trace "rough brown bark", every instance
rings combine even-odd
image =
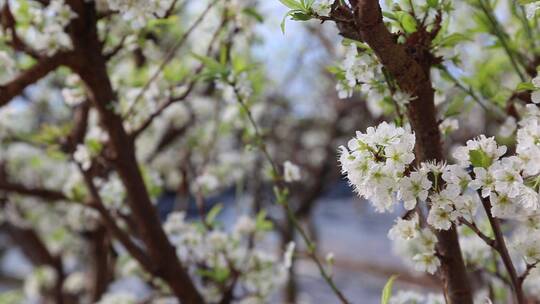
[[[92,259],[92,277],[91,296],[92,302],[98,302],[106,291],[110,281],[111,281],[111,272],[112,268],[110,263],[109,250],[109,242],[106,231],[103,227],[98,227],[96,230],[91,232],[90,237],[90,248]]]
[[[356,26],[357,34],[348,33],[349,37],[359,37],[363,42],[367,43],[393,78],[395,78],[401,90],[417,98],[410,102],[407,111],[408,118],[415,133],[416,139],[415,153],[418,162],[443,159],[441,138],[436,119],[436,111],[434,103],[434,92],[430,78],[431,62],[419,62],[407,50],[405,45],[396,43],[395,38],[384,25],[380,6],[377,0],[359,0],[353,6],[354,21]],[[441,261],[441,271],[445,295],[448,304],[463,304],[472,303],[472,295],[463,258],[461,252],[456,227],[452,226],[450,230],[437,232],[438,245]],[[340,27],[341,31],[350,30],[350,25]]]
[[[112,161],[125,187],[128,201],[134,219],[137,223],[142,240],[154,265],[154,274],[162,278],[169,286],[175,295],[184,303],[204,303],[203,299],[177,257],[175,248],[170,244],[151,201],[136,159],[134,143],[125,131],[122,118],[114,112],[113,108],[116,98],[106,69],[106,59],[102,52],[102,45],[98,38],[96,24],[97,18],[93,1],[89,3],[82,0],[71,0],[67,2],[78,16],[69,27],[69,32],[73,42],[75,55],[69,63],[69,67],[79,75],[87,87],[90,99],[99,113],[101,122],[109,135],[109,140],[115,154]]]

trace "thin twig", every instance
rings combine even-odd
[[[281,202],[280,203],[284,208],[290,221],[298,232],[305,243],[307,247],[309,255],[312,260],[316,265],[321,275],[326,282],[340,301],[342,304],[349,304],[350,302],[343,294],[336,285],[331,275],[326,270],[317,255],[315,250],[316,246],[312,241],[298,221],[294,212],[290,207],[287,201]],[[234,89],[237,101],[245,112],[248,119],[253,128],[258,141],[259,141],[258,146],[273,170],[272,179],[276,187],[282,191],[288,189],[282,185],[283,179],[274,160],[271,156],[264,142],[264,139],[258,125],[255,120],[250,110],[243,99],[242,95],[238,90],[234,81],[228,82]]]
[[[158,77],[169,62],[173,59],[176,52],[187,40],[197,27],[204,19],[213,6],[221,0],[215,0],[209,4],[206,8],[193,23],[184,34],[166,54],[164,59],[150,78],[144,85],[139,93],[134,100],[127,112],[125,116],[129,116],[133,111],[137,102],[141,99],[150,86]]]

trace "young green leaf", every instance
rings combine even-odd
[[[390,299],[392,295],[392,290],[394,282],[397,279],[398,275],[392,275],[387,282],[384,287],[382,291],[381,300],[381,304],[388,304]]]
[[[532,91],[536,89],[536,88],[532,83],[528,82],[522,82],[517,85],[515,90],[518,92],[528,91]]]
[[[476,150],[470,150],[469,153],[469,157],[471,164],[475,167],[479,167],[486,168],[486,169],[491,165],[492,161],[492,159],[482,150],[478,149]]]
[[[406,12],[400,11],[402,12],[396,12],[396,15],[398,19],[404,30],[408,33],[412,33],[416,32],[417,28],[417,24],[416,20],[413,16]]]
[[[288,7],[289,9],[294,10],[302,10],[303,8],[301,3],[293,0],[279,0],[282,4]]]
[[[436,8],[438,5],[438,0],[427,0],[427,2],[428,6],[432,8]]]
[[[208,213],[205,220],[206,220],[207,223],[211,225],[214,223],[216,218],[219,214],[223,208],[223,204],[220,203],[211,208],[211,209]]]

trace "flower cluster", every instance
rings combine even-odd
[[[377,127],[369,127],[365,133],[357,132],[356,137],[349,141],[347,147],[343,146],[339,147],[341,151],[340,161],[343,173],[346,173],[350,183],[354,186],[357,193],[372,202],[377,210],[381,212],[393,208],[395,195],[399,189],[398,184],[414,159],[413,151],[415,142],[414,134],[403,128],[384,122]],[[426,184],[421,177],[413,177],[406,181],[403,190],[400,195],[408,200],[412,200],[414,195],[423,195],[422,190]],[[418,182],[420,188],[417,190]]]
[[[436,240],[431,230],[448,230],[454,225],[460,225],[462,221],[475,224],[478,220],[476,213],[479,205],[489,209],[490,215],[499,218],[527,219],[514,232],[514,247],[530,263],[540,260],[540,239],[529,237],[531,230],[537,231],[540,226],[538,218],[540,174],[540,141],[539,110],[528,107],[528,111],[518,125],[515,155],[505,156],[507,148],[498,144],[493,137],[480,136],[467,142],[465,146],[456,148],[453,155],[458,164],[449,165],[435,162],[424,162],[415,170],[410,165],[413,160],[414,134],[403,128],[384,123],[375,128],[370,128],[364,133],[358,132],[356,137],[349,141],[348,148],[341,147],[340,161],[344,172],[355,189],[360,195],[373,203],[378,211],[390,210],[397,200],[403,202],[404,209],[411,210],[412,216],[407,219],[398,219],[388,235],[391,239],[403,244],[402,253],[411,259],[416,269],[434,273],[440,264],[435,251]],[[480,250],[478,240],[469,239],[463,243],[468,244],[477,251],[464,250],[466,259],[474,263],[482,263],[484,250]],[[415,209],[418,201],[425,201],[428,207],[426,219],[419,222],[419,216],[424,216]]]
[[[199,287],[208,302],[218,302],[223,294],[220,287],[227,286],[232,282],[237,282],[247,294],[239,298],[247,297],[253,300],[263,300],[267,298],[272,290],[283,281],[286,269],[274,256],[259,248],[252,248],[249,244],[249,239],[254,238],[261,241],[271,224],[264,219],[264,214],[258,214],[256,221],[246,216],[240,217],[230,233],[217,228],[215,223],[209,223],[205,226],[194,223],[190,223],[185,220],[185,213],[179,212],[170,214],[165,224],[164,228],[172,243],[177,249],[177,254],[184,265],[190,265],[193,274],[203,274],[203,278],[199,282]]]
[[[535,1],[528,3],[525,6],[526,14],[527,18],[532,19],[536,16],[536,12],[540,9],[540,2],[533,2]]]
[[[27,13],[28,26],[21,27],[21,34],[26,41],[32,41],[32,45],[39,51],[42,51],[50,56],[54,54],[59,50],[70,49],[72,45],[70,37],[64,30],[71,20],[78,17],[65,2],[64,0],[52,0],[44,9],[39,4],[31,3],[28,9],[23,11]],[[17,5],[13,8],[17,9],[18,5],[22,5],[22,3]]]
[[[435,254],[436,237],[429,228],[421,228],[419,222],[418,216],[415,216],[409,220],[398,218],[394,226],[390,230],[388,234],[389,238],[401,244],[403,247],[402,253],[410,257],[416,270],[429,272],[433,275],[440,265],[440,261]]]
[[[360,84],[362,92],[369,93],[371,88],[370,84],[375,78],[375,72],[377,69],[378,64],[372,56],[366,52],[358,52],[359,46],[353,42],[352,44],[348,45],[346,49],[345,57],[340,67],[343,72],[343,78],[337,83],[336,87],[339,97],[343,99],[351,97],[356,86]]]
[[[110,10],[111,10],[120,12],[124,20],[129,21],[134,28],[140,28],[146,25],[148,20],[160,16],[158,17],[164,16],[167,11],[173,4],[173,0],[153,0],[149,1],[141,0],[109,0],[105,2]]]

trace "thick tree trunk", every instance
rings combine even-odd
[[[69,28],[70,35],[73,41],[75,55],[68,66],[79,75],[87,87],[90,99],[99,113],[101,123],[108,133],[111,146],[114,153],[112,162],[122,181],[126,191],[127,199],[133,218],[137,224],[141,238],[154,265],[153,273],[163,279],[168,284],[172,291],[184,304],[199,304],[205,302],[177,257],[175,248],[171,245],[162,227],[156,211],[151,201],[136,159],[134,143],[124,128],[122,118],[114,112],[114,105],[116,98],[107,71],[106,60],[102,53],[102,45],[98,38],[96,25],[97,21],[94,3],[81,0],[68,0],[69,4],[78,16],[72,23]]]
[[[383,23],[381,9],[377,0],[359,0],[356,5],[354,15],[356,22],[359,38],[371,47],[384,66],[396,81],[401,89],[416,98],[409,103],[407,114],[416,137],[416,145],[415,149],[417,162],[443,159],[441,139],[440,133],[436,119],[436,111],[434,103],[434,91],[431,84],[430,75],[430,63],[417,62],[407,51],[404,45],[396,43],[395,39]],[[441,272],[447,303],[456,304],[472,304],[472,294],[460,248],[456,227],[452,226],[450,230],[437,232],[439,254],[441,255]]]

